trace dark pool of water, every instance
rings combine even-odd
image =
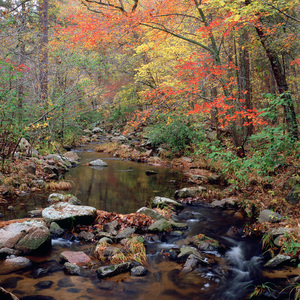
[[[233,238],[227,234],[232,225],[238,228],[243,226],[242,221],[233,217],[235,211],[224,211],[201,206],[187,206],[178,216],[179,220],[188,223],[188,229],[183,232],[183,236],[178,237],[167,234],[160,235],[158,241],[147,242],[146,246],[148,255],[148,275],[144,277],[132,277],[128,274],[119,275],[111,279],[99,280],[94,270],[87,270],[85,276],[69,276],[64,274],[59,259],[59,254],[65,250],[82,250],[88,253],[92,252],[93,247],[61,239],[54,240],[51,252],[45,256],[37,257],[31,257],[35,266],[30,270],[0,276],[0,285],[17,295],[21,299],[42,299],[46,300],[83,299],[160,299],[164,300],[179,299],[218,299],[239,300],[244,298],[245,291],[260,275],[258,252],[257,245],[240,238]],[[73,169],[64,178],[73,182],[74,188],[70,193],[75,194],[84,204],[93,206],[99,209],[121,213],[131,213],[143,206],[153,197],[157,195],[172,198],[176,189],[186,186],[185,178],[181,173],[167,168],[155,168],[145,164],[139,164],[134,162],[124,161],[91,151],[86,147],[78,150],[78,154],[82,157],[81,165]],[[221,255],[217,253],[206,253],[217,262],[214,267],[202,268],[185,275],[181,275],[182,264],[172,261],[166,254],[170,248],[178,248],[178,242],[188,236],[196,235],[202,233],[220,241],[227,246],[227,252]],[[33,203],[22,206],[24,211],[35,206],[45,207],[47,195],[43,197],[31,199]],[[89,161],[100,158],[107,162],[108,167],[96,169],[87,165]],[[146,170],[157,171],[156,175],[146,176]],[[43,289],[38,283],[42,281],[46,282]]]

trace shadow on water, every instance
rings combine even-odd
[[[59,257],[60,253],[65,250],[82,250],[90,254],[93,248],[82,244],[77,241],[69,241],[61,239],[53,240],[51,253],[44,257],[33,257],[34,267],[30,270],[0,276],[0,285],[17,295],[21,300],[34,299],[60,300],[65,299],[156,299],[162,300],[185,299],[210,299],[239,300],[243,299],[248,287],[260,276],[259,259],[257,246],[253,243],[233,238],[227,234],[232,225],[240,229],[243,225],[241,220],[233,218],[234,211],[224,211],[201,206],[187,206],[178,216],[178,220],[188,224],[188,229],[178,236],[171,233],[162,234],[155,240],[147,240],[146,246],[148,255],[148,275],[144,277],[135,277],[128,274],[119,275],[111,279],[101,280],[97,278],[95,270],[86,270],[85,276],[66,276],[63,272]],[[131,213],[143,206],[153,197],[157,195],[173,198],[176,189],[186,186],[185,180],[182,174],[166,168],[155,168],[148,165],[124,161],[91,151],[87,151],[83,148],[78,154],[82,159],[80,165],[66,174],[65,179],[73,182],[74,188],[70,193],[75,194],[84,204],[93,206],[99,209],[121,213]],[[184,275],[180,272],[183,264],[172,260],[169,254],[170,249],[179,249],[179,245],[185,238],[202,233],[216,239],[227,246],[227,251],[222,255],[216,252],[204,253],[208,258],[212,258],[216,262],[208,267],[199,267],[193,271]],[[87,166],[88,161],[100,158],[107,162],[108,167],[98,169]],[[46,196],[42,201],[34,200],[34,206],[46,206]],[[146,176],[146,170],[157,171],[156,175]]]

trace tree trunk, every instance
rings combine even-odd
[[[39,76],[40,96],[40,101],[46,105],[47,105],[48,95],[48,0],[40,0],[39,5],[39,22],[40,30],[39,53]]]
[[[255,26],[256,30],[261,42],[264,49],[270,62],[272,70],[276,83],[279,92],[281,96],[284,101],[283,108],[284,106],[284,112],[288,131],[291,136],[296,140],[298,140],[298,128],[295,110],[291,97],[286,79],[286,77],[284,73],[278,56],[268,43],[268,38],[265,34],[262,28],[258,26]]]

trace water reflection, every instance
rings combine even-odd
[[[92,206],[98,209],[120,213],[130,213],[134,212],[141,207],[146,205],[149,200],[156,195],[168,197],[172,197],[177,187],[182,185],[183,177],[181,173],[175,172],[166,168],[155,168],[148,165],[114,159],[109,158],[107,155],[90,152],[78,152],[82,159],[81,165],[71,170],[64,178],[73,182],[74,187],[71,193],[76,195],[84,204]],[[100,157],[109,165],[104,168],[97,168],[86,165],[88,162]],[[154,170],[158,174],[150,175],[146,175],[146,170]]]

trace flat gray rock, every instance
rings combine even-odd
[[[89,206],[85,206],[73,205],[69,203],[63,202],[58,203],[54,204],[49,207],[44,209],[42,213],[43,218],[47,223],[56,222],[60,227],[65,228],[71,228],[78,224],[82,224],[87,225],[91,224],[95,220],[97,213],[96,208]]]

